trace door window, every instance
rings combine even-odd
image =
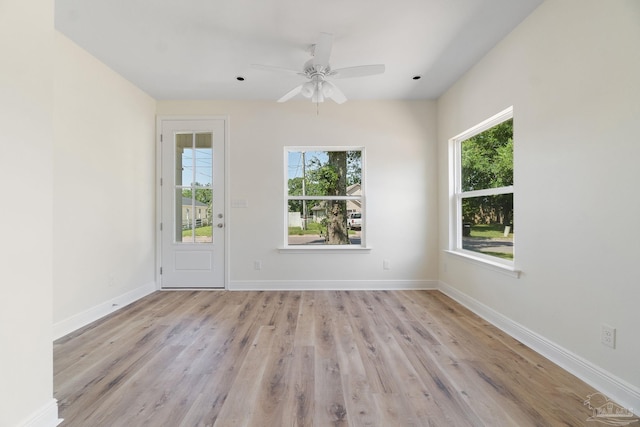
[[[213,163],[213,154],[212,145],[213,137],[212,133],[180,133],[175,135],[175,200],[175,243],[213,243],[212,217],[213,207],[212,167]]]

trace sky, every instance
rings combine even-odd
[[[302,152],[298,151],[288,151],[288,163],[287,167],[288,179],[290,179],[303,176],[302,171]],[[309,151],[304,153],[307,166],[310,164],[311,159],[317,158],[323,163],[328,160],[328,156],[326,151]]]
[[[185,148],[182,154],[182,186],[190,186],[192,182],[196,182],[202,185],[208,185],[212,184],[212,150],[209,148],[201,148],[195,149]],[[195,150],[195,175],[193,168],[193,158],[194,152]]]

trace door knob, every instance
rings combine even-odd
[[[219,228],[223,228],[224,224],[223,226],[223,223],[218,223],[217,226]]]

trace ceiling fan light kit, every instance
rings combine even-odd
[[[346,102],[347,98],[341,90],[326,78],[346,78],[361,77],[384,73],[386,67],[382,64],[356,66],[332,70],[329,63],[332,46],[332,35],[328,33],[321,33],[318,42],[309,49],[313,57],[305,63],[301,72],[279,67],[264,65],[253,65],[254,68],[291,73],[306,77],[308,81],[296,87],[280,98],[277,102],[285,102],[299,94],[315,103],[321,103],[327,98],[339,104]]]
[[[301,93],[304,97],[308,98],[312,97],[316,90],[316,88],[315,83],[310,81],[311,82],[304,83],[302,86]]]

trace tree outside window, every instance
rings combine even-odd
[[[287,174],[286,181],[287,225],[288,224],[287,245],[362,245],[364,228],[359,220],[357,230],[349,225],[350,214],[359,213],[361,217],[364,210],[362,176],[363,152],[362,148],[326,148],[296,147],[286,149]]]
[[[456,181],[454,223],[456,228],[454,249],[474,252],[483,256],[493,257],[512,263],[514,256],[514,235],[513,126],[513,112],[510,108],[453,139],[455,157],[455,177]]]

